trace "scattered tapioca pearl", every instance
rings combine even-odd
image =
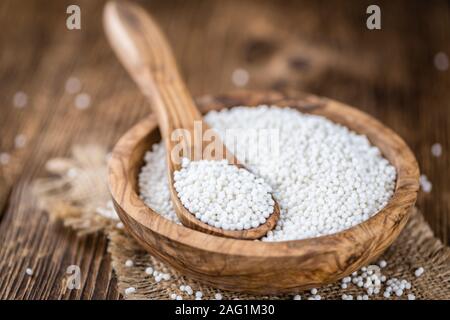
[[[136,288],[134,287],[130,287],[126,288],[124,292],[125,292],[125,295],[129,295],[134,293],[136,292]]]
[[[316,295],[318,291],[316,288],[312,288],[310,291],[312,295]]]
[[[174,293],[173,292],[170,296],[171,299],[174,300],[176,299],[177,295]]]
[[[387,266],[387,262],[384,260],[380,260],[378,264],[380,268],[385,268]]]
[[[341,283],[350,283],[351,282],[351,278],[349,275],[348,277],[344,277],[341,281],[343,282]]]
[[[181,295],[177,295],[176,298],[176,300],[183,300],[183,297]]]
[[[1,152],[3,153],[0,153],[0,164],[3,165],[7,165],[9,162],[11,158],[10,154],[5,152]]]
[[[425,174],[421,174],[423,175],[420,175],[419,180],[420,184],[421,184],[426,181],[428,181],[428,179],[426,175]]]
[[[33,270],[31,268],[27,268],[26,270],[26,274],[30,276],[34,275],[33,274]]]
[[[89,107],[91,102],[91,98],[89,94],[85,93],[79,93],[81,94],[77,94],[75,98],[75,105],[77,109],[83,110]]]
[[[293,298],[293,300],[301,300],[301,296],[299,295],[295,295]]]
[[[223,298],[221,293],[216,293],[214,297],[215,297],[216,300],[222,300],[222,298]]]
[[[419,179],[420,184],[422,189],[425,193],[427,193],[431,192],[432,188],[432,184],[428,179],[426,175],[422,174]]]
[[[78,169],[76,168],[70,168],[67,172],[67,174],[66,172],[67,177],[72,178],[74,178],[78,176]]]
[[[121,229],[125,228],[124,227],[123,223],[121,222],[119,222],[116,224],[116,228]]]
[[[147,267],[145,270],[145,273],[149,275],[152,275],[154,271],[155,270],[151,267]]]
[[[442,145],[440,143],[436,143],[432,145],[431,150],[432,155],[436,157],[440,157],[442,154]]]
[[[19,91],[15,93],[13,97],[13,101],[14,107],[19,108],[23,108],[27,105],[28,99],[28,98],[27,94],[22,91]]]
[[[192,295],[193,293],[193,289],[188,285],[186,286],[185,287],[185,291],[188,295]]]
[[[407,296],[408,300],[415,300],[416,298],[414,294],[408,294]]]
[[[435,55],[434,60],[434,64],[437,69],[441,71],[445,71],[448,69],[449,65],[449,60],[447,54],[443,52],[439,52]]]
[[[414,273],[416,277],[420,277],[424,272],[425,271],[423,267],[420,267],[416,269]]]
[[[233,84],[239,87],[241,87],[246,86],[249,80],[249,72],[244,69],[238,68],[240,69],[235,69],[232,74],[232,80]]]
[[[71,78],[68,78],[65,85],[65,89],[67,93],[72,94],[78,93],[81,89],[81,82],[78,78],[74,77],[69,77]]]
[[[195,293],[195,297],[198,298],[202,298],[203,297],[203,293],[200,291],[196,291]]]
[[[126,259],[125,266],[127,267],[131,267],[135,264],[134,263],[132,260],[128,259],[127,261]]]
[[[25,135],[23,134],[19,134],[15,137],[14,142],[15,148],[22,148],[26,145],[27,141],[27,139]]]

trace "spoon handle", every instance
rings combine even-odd
[[[118,2],[111,2],[106,5],[104,12],[104,25],[107,36],[115,52],[144,95],[148,97],[151,103],[152,107],[158,118],[159,126],[167,147],[171,150],[175,142],[171,142],[171,135],[175,129],[184,129],[192,133],[195,121],[202,121],[202,117],[196,106],[179,73],[173,54],[165,37],[151,16],[138,6],[122,1]],[[193,141],[185,141],[189,144]]]

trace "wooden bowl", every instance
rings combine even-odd
[[[324,116],[368,137],[372,144],[376,145],[397,171],[397,180],[394,194],[387,206],[367,221],[339,233],[309,239],[278,242],[269,242],[238,240],[220,237],[196,231],[169,221],[147,207],[138,195],[138,174],[143,164],[144,155],[160,138],[155,118],[151,116],[141,121],[126,133],[115,146],[109,168],[109,184],[116,209],[126,228],[142,246],[152,254],[182,273],[202,282],[221,289],[261,294],[291,293],[333,282],[374,261],[397,237],[405,225],[417,197],[419,170],[414,156],[403,140],[391,130],[367,114],[333,100],[307,95],[290,98],[276,92],[241,92],[230,94],[203,97],[198,100],[199,107],[204,112],[241,105],[253,106],[261,104],[270,104],[293,107],[303,112]]]

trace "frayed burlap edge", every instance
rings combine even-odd
[[[80,236],[104,230],[114,225],[118,222],[98,214],[99,209],[107,210],[107,205],[110,198],[106,180],[106,172],[107,152],[105,148],[97,145],[75,145],[72,149],[72,154],[70,158],[53,158],[46,163],[46,168],[50,175],[49,177],[36,180],[32,185],[33,194],[37,197],[39,207],[49,213],[50,220],[61,220],[65,226],[74,229]]]
[[[218,292],[226,299],[291,299],[293,295],[275,296],[256,296],[220,291],[183,276],[171,268],[163,264],[141,248],[136,241],[121,228],[113,214],[105,216],[99,214],[99,208],[108,211],[109,192],[106,183],[106,171],[107,151],[100,146],[90,145],[88,146],[74,146],[71,158],[52,159],[47,164],[47,168],[53,177],[37,180],[32,187],[42,209],[49,213],[52,219],[62,220],[65,225],[73,229],[80,235],[101,231],[105,233],[109,239],[108,251],[112,259],[112,266],[118,278],[118,286],[121,293],[132,286],[136,289],[133,293],[123,296],[127,299],[169,299],[172,294],[180,295],[185,299],[193,299],[195,295],[189,295],[179,289],[181,285],[190,285],[194,291],[202,291],[204,299],[213,299]],[[436,238],[420,212],[415,208],[407,225],[397,240],[383,255],[382,259],[388,260],[388,265],[382,272],[389,278],[395,277],[412,282],[412,289],[406,293],[413,293],[417,299],[450,299],[450,248],[445,246]],[[322,299],[341,299],[343,294],[356,296],[365,294],[363,290],[352,284],[346,289],[342,289],[339,282],[319,288],[319,293]],[[148,266],[160,272],[170,274],[170,279],[157,282],[153,275],[148,275],[145,271]],[[422,266],[426,272],[420,277],[414,277],[414,270]],[[312,295],[308,292],[299,292],[304,300]],[[133,266],[127,267],[125,263],[128,259],[133,261]],[[378,299],[383,298],[382,293],[369,298]],[[405,295],[399,299],[406,299]]]

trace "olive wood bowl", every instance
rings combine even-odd
[[[259,294],[292,293],[330,283],[346,276],[373,261],[395,240],[405,225],[416,200],[419,186],[419,169],[415,158],[410,149],[398,135],[370,116],[356,109],[336,101],[311,95],[301,95],[289,97],[277,92],[244,92],[204,97],[196,100],[202,112],[242,105],[251,106],[263,104],[293,107],[305,113],[321,115],[358,133],[366,135],[373,145],[377,146],[397,171],[395,191],[387,206],[366,221],[336,234],[301,240],[277,242],[266,242],[230,239],[200,232],[167,220],[145,205],[138,195],[138,174],[143,164],[144,155],[160,138],[155,116],[150,115],[128,131],[115,146],[109,165],[109,186],[117,212],[128,231],[148,252],[187,276],[220,289]]]

